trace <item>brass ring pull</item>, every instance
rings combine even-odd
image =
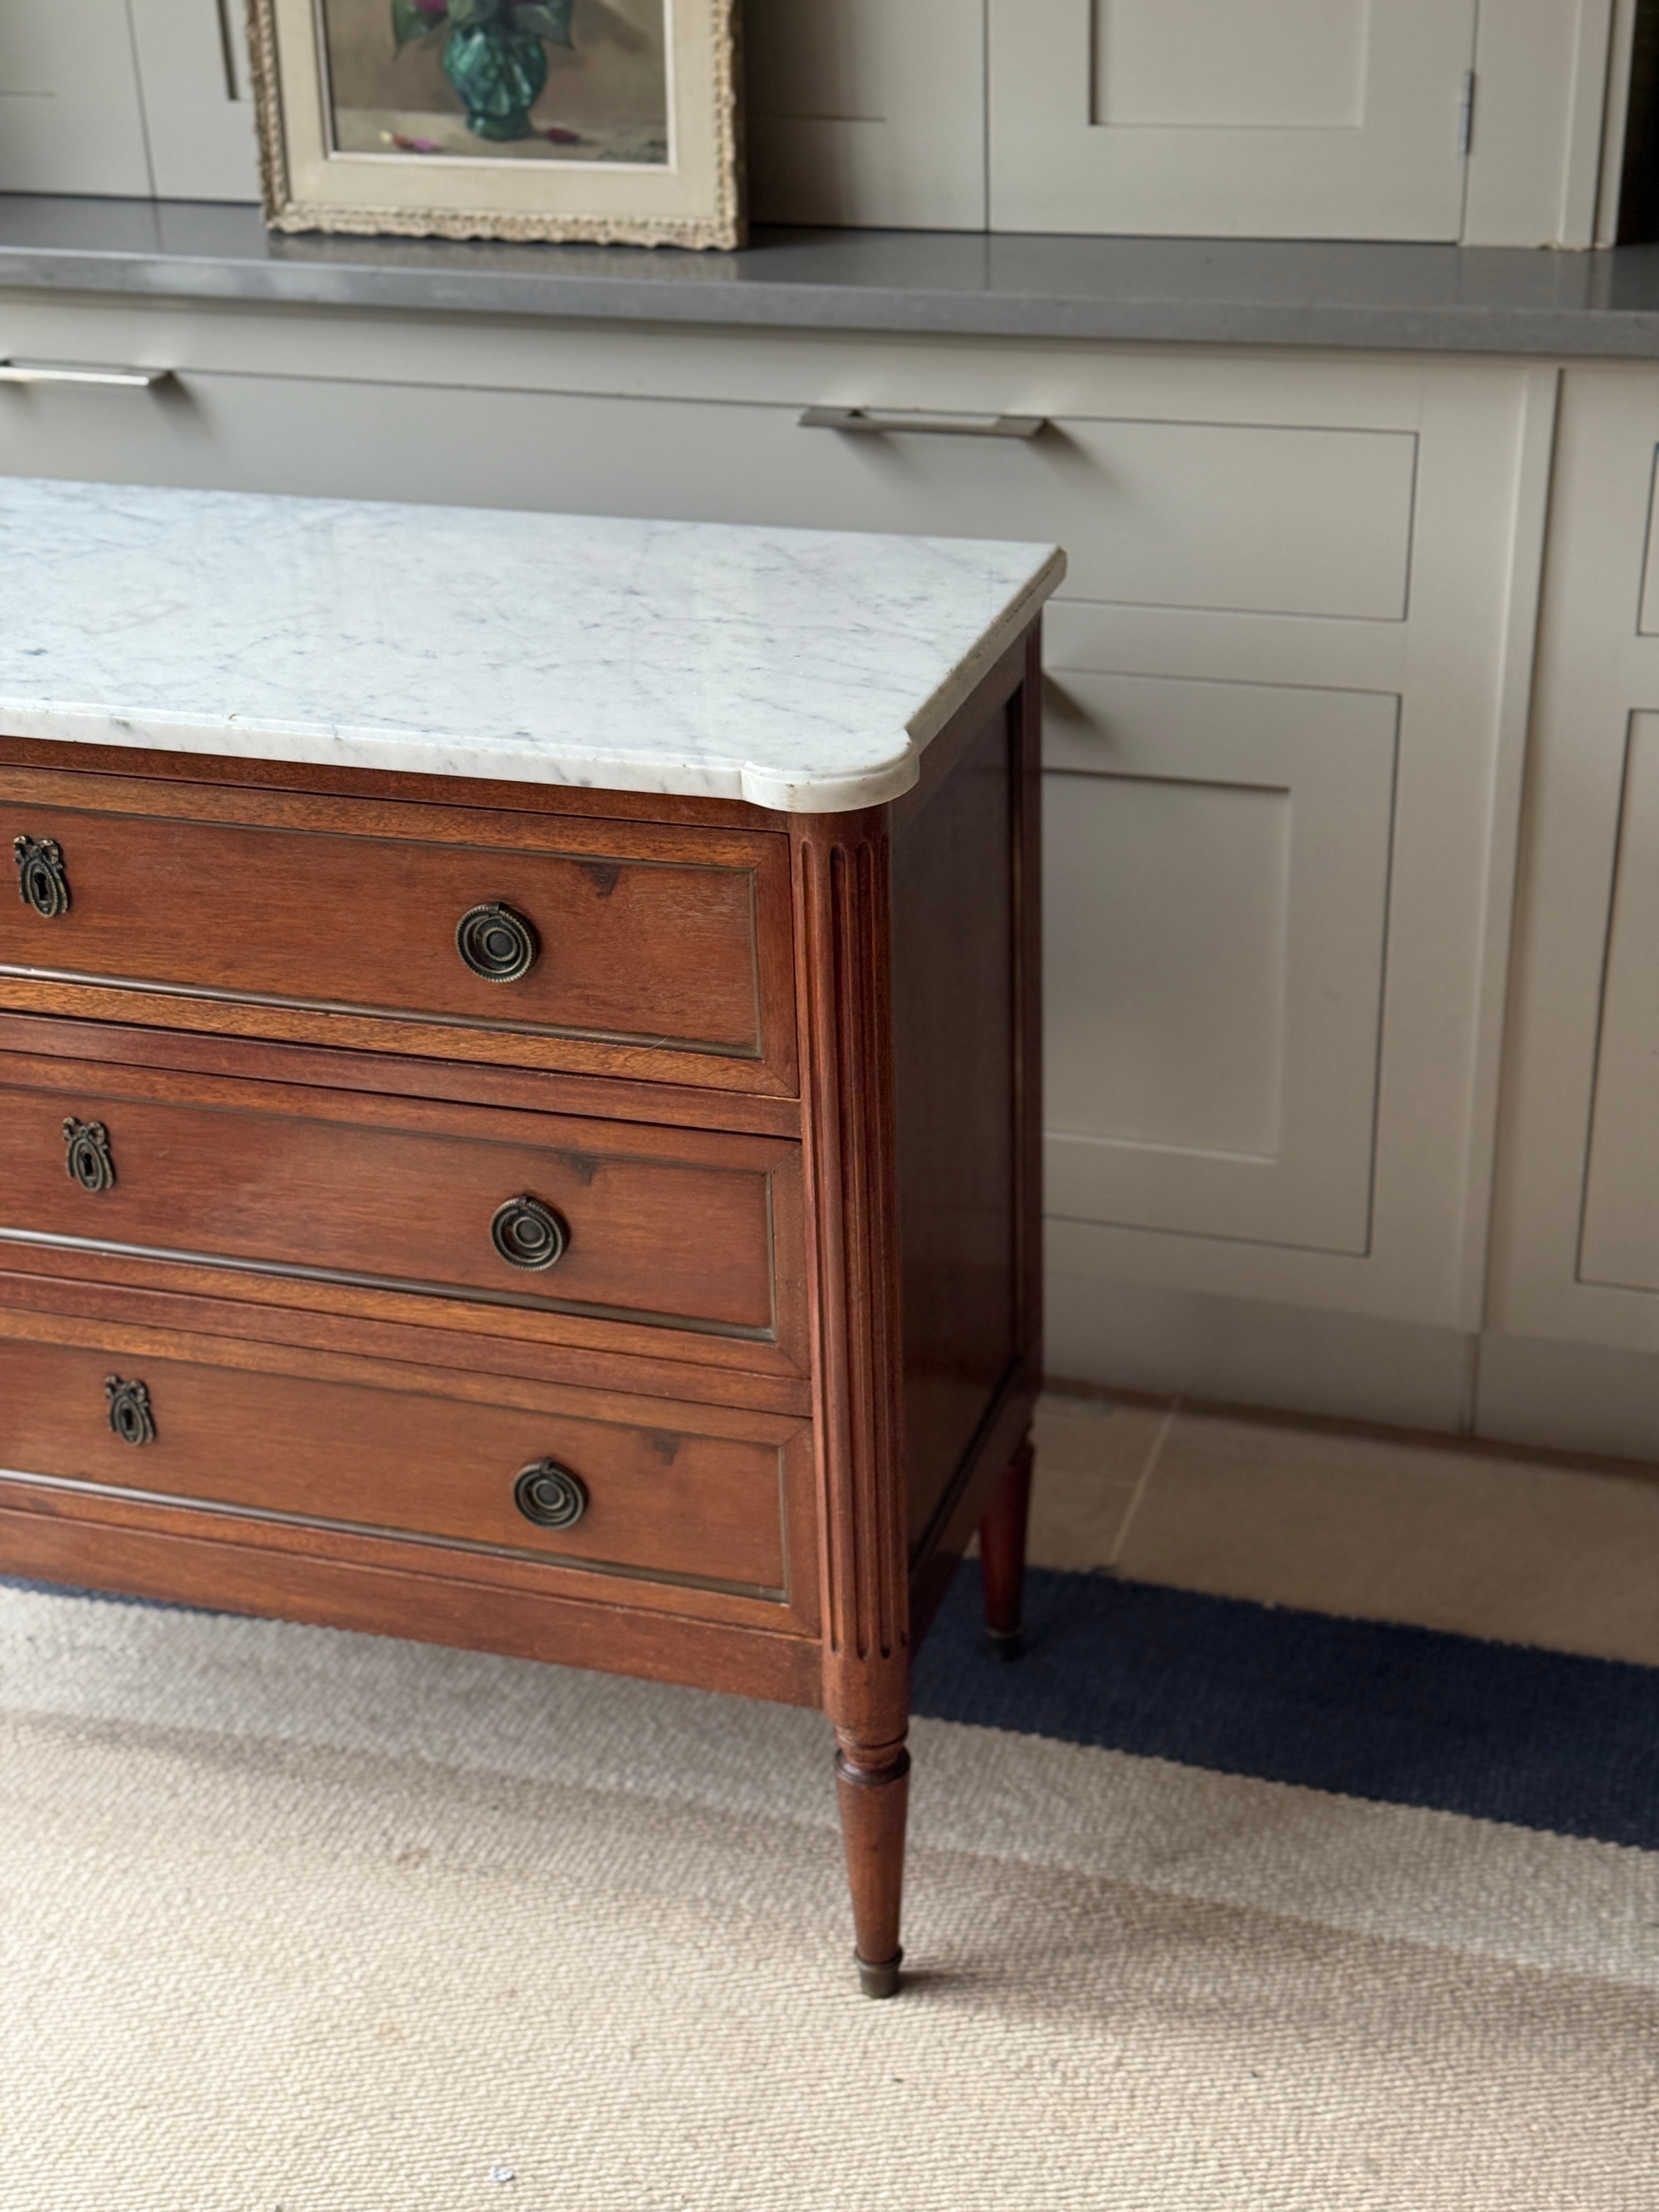
[[[527,919],[507,905],[497,902],[477,906],[462,917],[456,932],[457,948],[465,964],[474,974],[489,981],[508,982],[521,979],[534,965],[541,950],[536,931]]]
[[[124,1442],[137,1448],[155,1442],[156,1432],[147,1384],[138,1380],[125,1381],[111,1375],[105,1382],[110,1429]]]
[[[562,1531],[574,1526],[581,1518],[589,1503],[586,1490],[578,1477],[553,1460],[542,1460],[524,1468],[516,1479],[514,1496],[518,1510],[527,1519],[542,1528]]]
[[[66,1149],[66,1172],[86,1191],[94,1195],[112,1189],[117,1180],[106,1126],[99,1121],[83,1122],[70,1117],[62,1124]]]
[[[21,900],[43,919],[56,919],[67,912],[70,904],[70,887],[59,844],[54,839],[33,839],[21,834],[14,839],[14,855],[19,872]]]
[[[499,1255],[511,1266],[526,1271],[540,1272],[553,1267],[567,1250],[569,1239],[567,1225],[553,1209],[527,1193],[505,1202],[491,1218],[491,1240]]]

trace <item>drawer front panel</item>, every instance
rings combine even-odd
[[[0,1466],[9,1473],[108,1489],[123,1498],[206,1506],[223,1513],[503,1555],[604,1575],[673,1583],[784,1604],[789,1597],[783,1422],[756,1416],[744,1437],[741,1419],[666,1404],[652,1409],[653,1427],[584,1415],[580,1393],[540,1409],[443,1396],[441,1376],[418,1390],[230,1367],[71,1344],[0,1339]],[[562,1474],[585,1504],[573,1526],[542,1527],[514,1502],[520,1482],[533,1469],[540,1498],[559,1504]]]
[[[71,1062],[0,1054],[0,1244],[7,1237],[329,1278],[349,1283],[599,1318],[799,1350],[803,1295],[798,1147],[778,1139],[664,1129]]]
[[[47,903],[54,870],[67,899],[54,914],[10,893],[0,902],[0,971],[111,985],[134,991],[131,1018],[147,1019],[143,994],[187,994],[258,1010],[238,1023],[244,1033],[293,1034],[295,1015],[381,1024],[386,1048],[599,1073],[672,1059],[676,1079],[775,1091],[789,1083],[787,1016],[763,1004],[762,887],[787,890],[782,839],[720,832],[717,847],[690,833],[397,808],[400,834],[349,834],[352,800],[313,809],[341,830],[173,817],[159,811],[168,799],[145,793],[132,812],[64,803],[62,780],[16,769],[0,773],[0,823],[7,848],[49,857],[34,878]],[[474,972],[458,940],[467,916],[504,907],[528,971],[502,978]],[[487,915],[469,935],[475,958],[497,954]],[[465,1038],[462,1051],[427,1041],[438,1025]],[[431,812],[433,836],[401,828],[411,814]],[[534,849],[562,837],[566,849]]]
[[[32,392],[25,406],[0,403],[0,464],[12,472],[314,494],[883,532],[1024,538],[1066,545],[1068,597],[1137,605],[1400,621],[1405,611],[1418,458],[1418,437],[1406,428],[1237,422],[1209,398],[1219,419],[1169,422],[1054,405],[1023,361],[1003,366],[996,407],[1049,414],[1053,428],[1036,440],[851,435],[800,427],[801,410],[816,404],[893,405],[879,359],[824,367],[796,349],[798,383],[779,404],[583,392],[490,391],[487,432],[459,441],[448,433],[453,395],[441,386],[190,372],[178,380],[188,404],[85,392]]]

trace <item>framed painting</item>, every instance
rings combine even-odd
[[[248,0],[266,222],[277,230],[525,240],[582,240],[708,248],[743,244],[737,107],[736,0]]]

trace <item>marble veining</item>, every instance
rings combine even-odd
[[[0,734],[430,774],[736,799],[783,811],[839,811],[888,800],[916,781],[919,754],[1064,575],[1064,556],[1045,546],[9,479],[0,481]]]

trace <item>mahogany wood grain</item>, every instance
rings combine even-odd
[[[75,1011],[77,998],[43,1004],[37,987],[72,985],[89,1016],[592,1073],[616,1073],[788,1095],[795,1083],[789,1016],[787,851],[779,836],[475,812],[295,794],[216,791],[0,769],[0,843],[21,834],[59,844],[71,891],[68,912],[46,920],[21,901],[0,902],[0,1000],[23,1011]],[[507,904],[533,925],[543,947],[535,965],[517,981],[495,982],[471,974],[456,950],[456,925],[477,905]]]
[[[979,966],[972,970],[954,958],[951,939],[935,930],[927,905],[908,907],[922,969],[942,969],[970,1003],[1006,1008],[1010,1073],[964,1042],[950,1045],[965,1086],[955,1097],[938,1085],[926,1062],[903,1061],[905,1025],[899,1024],[901,1152],[956,1167],[964,1194],[986,1214],[1001,1194],[1007,1288],[994,1299],[981,1279],[978,1324],[956,1337],[913,1301],[907,1319],[908,1449],[913,1467],[912,1599],[918,1630],[930,1619],[1006,1464],[1028,1429],[1042,1376],[1042,1206],[1041,868],[1041,638],[1034,626],[1018,655],[1019,685],[1002,703],[1007,799],[1006,813],[981,799],[948,803],[928,831],[929,805],[896,844],[901,867],[914,841],[967,835],[974,853],[962,863],[984,887],[987,910],[1003,915],[1006,929],[969,931],[961,941],[975,948]],[[977,1398],[977,1419],[952,1468],[950,1445],[962,1437],[975,1401],[961,1386],[966,1372],[990,1378],[991,1316],[1009,1314],[1008,1358],[1003,1373]],[[958,769],[986,771],[994,739],[985,726],[978,738],[957,741]],[[922,1259],[938,1237],[924,1209],[914,1218]],[[963,1315],[960,1292],[945,1292],[942,1310]],[[936,1207],[948,1204],[948,1188],[935,1173]],[[998,1112],[1010,1115],[1004,1139],[995,1134]],[[958,1123],[971,1132],[971,1143],[958,1144]]]
[[[1017,933],[1014,1079],[1018,1170],[1016,1274],[1018,1334],[1023,1380],[1033,1396],[1041,1387],[1044,1368],[1043,1160],[1044,1157],[1043,1048],[1042,738],[1043,665],[1041,620],[1030,625],[1024,642],[1024,684],[1008,708],[1014,736],[1012,858]]]
[[[1011,1375],[989,1410],[983,1425],[949,1492],[924,1547],[913,1555],[909,1573],[913,1636],[921,1642],[950,1588],[968,1544],[989,1508],[1007,1465],[1030,1427],[1038,1391],[1036,1382],[1023,1370]]]
[[[1006,708],[1000,704],[959,754],[956,768],[924,808],[911,814],[893,845],[895,1094],[902,1262],[908,1540],[917,1546],[927,1533],[997,1390],[1018,1357],[1015,1256],[1018,1232],[1018,1132],[1013,1070],[1017,1011],[1011,732]]]
[[[355,1630],[811,1706],[819,1702],[818,1653],[813,1641],[742,1626],[580,1599],[548,1589],[532,1590],[370,1562],[351,1556],[349,1540],[315,1538],[302,1553],[240,1544],[203,1516],[161,1510],[137,1527],[91,1520],[69,1510],[80,1500],[8,1486],[0,1489],[0,1560],[8,1574],[226,1610]]]
[[[35,1462],[0,1478],[0,1570],[519,1654],[823,1706],[830,1719],[861,1980],[872,1996],[898,1985],[910,1656],[975,1526],[982,1522],[992,1625],[1017,1610],[1029,1425],[1041,1373],[1039,664],[1035,626],[929,746],[914,792],[861,814],[787,818],[738,805],[0,741],[0,817],[64,843],[75,897],[63,932],[99,956],[42,954],[51,924],[0,902],[0,1218],[60,1223],[60,1204],[137,1194],[140,1236],[0,1245],[0,1457]],[[491,1297],[466,1234],[508,1163],[514,1181],[568,1212],[586,1251],[600,1193],[616,1234],[581,1299],[537,1280]],[[530,994],[469,981],[452,944],[460,908],[493,898],[528,912],[549,951]],[[56,1188],[30,1115],[106,1120],[137,1174],[100,1197]],[[592,1486],[589,1513],[562,1536],[537,1531],[510,1504],[518,1466],[561,1455]],[[135,1448],[108,1430],[102,1382],[112,1373],[152,1382],[157,1437]],[[240,1209],[214,1225],[213,1174],[242,1194]],[[690,1214],[717,1244],[700,1273]],[[416,1291],[413,1255],[443,1261]]]
[[[726,1092],[658,1082],[630,1081],[398,1056],[377,1051],[371,1060],[359,1052],[76,1018],[61,1018],[0,1011],[0,1048],[65,1060],[82,1060],[335,1089],[544,1112],[570,1113],[603,1120],[696,1129],[717,1129],[799,1139],[801,1127],[798,1100],[738,1092]]]
[[[46,1237],[138,1255],[331,1275],[312,1293],[337,1297],[350,1290],[487,1299],[467,1317],[475,1330],[496,1325],[499,1307],[520,1308],[516,1326],[556,1340],[576,1328],[592,1342],[696,1357],[698,1336],[733,1363],[805,1370],[805,1288],[798,1146],[740,1135],[664,1129],[29,1056],[0,1052],[0,1242]],[[510,1265],[490,1237],[495,1211],[524,1193],[551,1206],[568,1227],[569,1246],[554,1267],[535,1273]],[[116,1175],[113,1188],[91,1193],[66,1172],[65,1120],[100,1127]]]
[[[839,1748],[836,1763],[838,1802],[853,1907],[855,1936],[854,1955],[865,1995],[883,1999],[897,1994],[902,1954],[900,1936],[910,1756],[902,1741],[886,1746]]]
[[[1028,1437],[1009,1462],[980,1524],[981,1581],[988,1635],[994,1655],[1003,1659],[1016,1658],[1023,1650],[1023,1601],[1034,1454]]]
[[[799,1024],[805,1108],[824,1631],[823,1700],[836,1735],[840,1806],[861,1970],[872,1995],[896,1985],[902,1875],[910,1654],[902,1395],[902,1378],[892,1073],[890,849],[884,810],[793,822],[799,964]]]
[[[125,1348],[116,1330],[93,1344],[42,1340],[15,1328],[0,1344],[0,1465],[26,1477],[84,1486],[139,1509],[170,1501],[213,1509],[228,1516],[484,1552],[596,1574],[716,1589],[771,1604],[783,1618],[792,1594],[784,1450],[794,1432],[765,1416],[709,1420],[702,1408],[657,1405],[631,1424],[573,1393],[543,1395],[538,1407],[453,1395],[439,1371],[403,1383],[389,1375],[347,1381]],[[574,1528],[552,1531],[527,1520],[514,1504],[514,1481],[526,1467],[555,1461],[586,1486],[588,1507]],[[135,1446],[113,1432],[105,1384],[111,1375],[144,1384],[154,1419],[154,1440]]]
[[[805,884],[798,890],[805,996],[801,1022],[805,1096],[838,1150],[835,1206],[808,1194],[822,1242],[816,1260],[822,1347],[825,1315],[852,1348],[842,1390],[858,1429],[839,1468],[828,1454],[829,1414],[819,1406],[828,1562],[847,1537],[866,1580],[861,1619],[876,1618],[887,1559],[908,1551],[902,1605],[907,1638],[922,1633],[965,1541],[964,1516],[981,1516],[1030,1419],[1041,1375],[1040,1006],[1037,660],[1034,640],[1017,662],[1004,661],[957,717],[941,772],[860,839],[866,870],[843,858],[815,927]],[[837,1723],[840,1802],[862,1985],[873,1996],[896,1990],[908,1778],[897,1638],[867,1634],[860,1664],[842,1654],[837,1686],[855,1724]],[[826,1688],[834,1644],[833,1566],[826,1602]],[[846,1004],[825,1019],[825,976]],[[811,846],[798,836],[798,885]],[[834,1305],[838,1279],[850,1299],[850,1315]]]
[[[97,1316],[143,1329],[179,1330],[427,1367],[463,1358],[469,1371],[633,1396],[686,1401],[714,1395],[723,1407],[811,1418],[811,1389],[807,1378],[723,1367],[713,1376],[707,1364],[521,1339],[506,1325],[515,1317],[500,1309],[482,1310],[492,1326],[466,1328],[477,1310],[451,1304],[435,1310],[416,1304],[413,1319],[384,1320],[342,1310],[342,1300],[325,1285],[320,1301],[311,1285],[281,1278],[246,1277],[236,1300],[227,1299],[222,1273],[173,1261],[139,1261],[91,1252],[16,1245],[0,1249],[0,1310],[9,1303],[67,1316]],[[382,1303],[407,1316],[414,1302],[386,1297]]]

